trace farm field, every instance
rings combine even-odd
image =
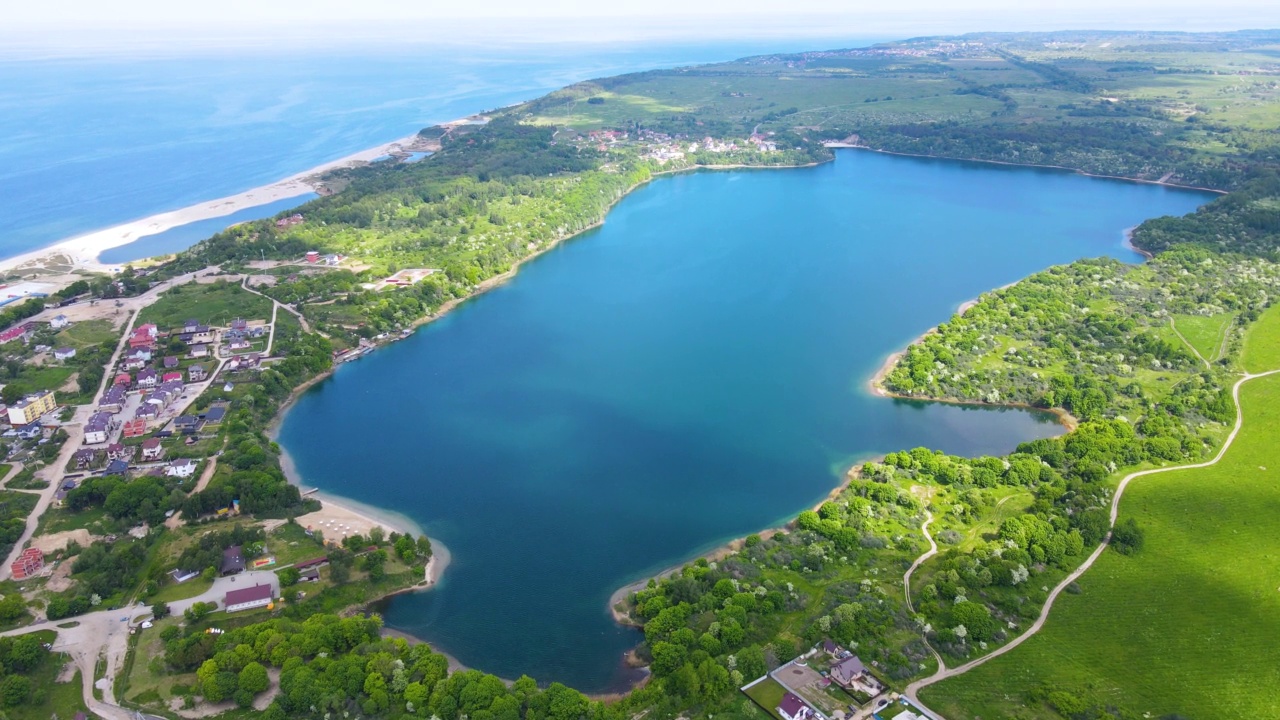
[[[1108,550],[1079,582],[1080,594],[1062,594],[1042,632],[1015,651],[920,693],[923,701],[948,717],[1009,717],[1025,706],[1022,717],[1055,717],[1044,698],[1066,709],[1112,704],[1154,717],[1280,717],[1280,649],[1270,639],[1280,634],[1280,601],[1273,572],[1277,548],[1272,520],[1280,511],[1280,375],[1252,380],[1240,388],[1245,424],[1234,444],[1218,465],[1139,478],[1130,486],[1121,505],[1120,520],[1135,518],[1146,534],[1144,550],[1129,557]],[[1268,361],[1280,368],[1280,313],[1274,307],[1249,331],[1245,363],[1255,373]],[[1051,688],[1058,694],[1030,696],[1040,688]]]

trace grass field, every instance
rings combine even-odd
[[[1145,549],[1130,558],[1108,550],[1080,581],[1081,595],[1062,594],[1043,630],[1020,648],[958,677],[921,691],[922,699],[947,717],[1057,717],[1047,706],[1029,706],[1026,693],[1041,686],[1065,691],[1089,703],[1111,704],[1154,717],[1176,714],[1187,717],[1280,717],[1280,648],[1273,639],[1280,635],[1280,595],[1275,570],[1280,553],[1273,520],[1280,515],[1280,375],[1246,382],[1240,393],[1246,425],[1223,460],[1213,467],[1166,473],[1137,480],[1127,490],[1119,518],[1135,517],[1146,532]],[[1267,361],[1280,368],[1280,314],[1273,310],[1250,332],[1250,370],[1259,371]]]
[[[272,303],[269,299],[247,292],[237,284],[222,282],[208,284],[190,284],[177,286],[167,292],[155,303],[142,310],[136,324],[153,323],[164,331],[180,325],[188,319],[195,319],[203,323],[225,327],[235,318],[266,320],[271,316]]]
[[[1275,305],[1265,311],[1249,330],[1245,338],[1243,353],[1243,367],[1248,372],[1260,372],[1280,367],[1280,305]]]
[[[1174,317],[1174,324],[1178,331],[1195,350],[1205,359],[1211,362],[1215,361],[1220,357],[1225,338],[1236,313],[1224,313],[1219,315],[1209,316],[1178,315]]]
[[[743,692],[772,716],[781,720],[781,716],[776,709],[781,702],[786,691],[783,686],[771,678],[767,678],[747,689]]]
[[[113,342],[118,339],[119,333],[110,320],[92,320],[76,323],[58,333],[56,338],[60,346],[68,346],[79,348],[102,343]]]

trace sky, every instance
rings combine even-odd
[[[176,2],[169,0],[41,0],[37,2],[0,1],[0,40],[6,48],[41,47],[120,48],[143,45],[331,42],[335,41],[500,42],[538,42],[721,38],[844,34],[895,37],[988,30],[1110,29],[1213,30],[1280,27],[1280,3],[1273,0],[958,0],[790,0],[765,3],[758,0],[493,0],[462,2],[435,0],[219,0],[215,2]]]

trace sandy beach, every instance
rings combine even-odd
[[[331,170],[363,164],[394,152],[407,151],[418,141],[418,135],[414,135],[366,149],[296,174],[281,180],[237,194],[204,202],[177,210],[162,213],[67,239],[53,245],[0,261],[0,271],[9,272],[15,270],[43,268],[47,265],[67,266],[97,272],[112,272],[120,268],[116,265],[104,265],[97,258],[105,250],[133,242],[140,238],[193,222],[229,215],[238,211],[293,197],[299,197],[317,191],[319,176]]]

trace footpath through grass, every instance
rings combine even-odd
[[[1179,315],[1174,317],[1174,322],[1178,331],[1195,350],[1206,360],[1213,362],[1219,358],[1224,339],[1235,317],[1235,312],[1211,316]]]
[[[1083,706],[1112,705],[1151,716],[1280,718],[1280,603],[1280,538],[1280,375],[1251,380],[1240,389],[1245,426],[1222,461],[1212,467],[1147,476],[1132,482],[1121,504],[1120,521],[1134,517],[1146,532],[1145,549],[1130,558],[1108,549],[1079,582],[1081,594],[1062,594],[1042,631],[1017,649],[967,673],[921,691],[922,700],[949,718],[1058,717],[1046,704],[1029,700],[1029,693],[1041,687],[1058,691],[1058,702],[1077,701]],[[1253,372],[1280,367],[1280,314],[1274,307],[1252,331],[1244,363]]]

